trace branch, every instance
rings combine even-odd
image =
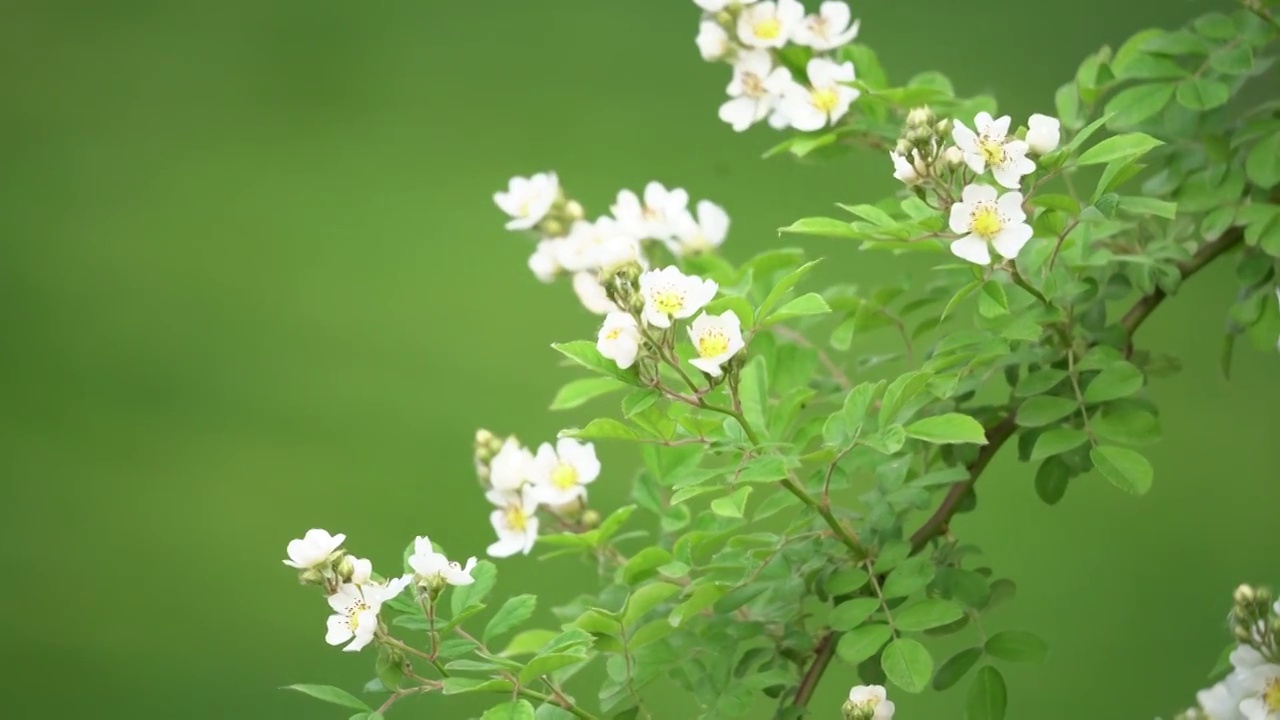
[[[912,552],[917,552],[933,539],[945,532],[952,518],[985,469],[1001,448],[1016,432],[1015,412],[1011,412],[986,431],[987,444],[982,447],[974,461],[968,467],[970,479],[953,486],[937,509],[911,536]],[[813,657],[800,682],[793,706],[805,708],[833,657],[840,633],[833,630],[824,635],[817,643]],[[1184,281],[1243,241],[1243,232],[1236,227],[1217,239],[1203,246],[1187,261],[1177,266]],[[1131,337],[1147,318],[1165,299],[1167,294],[1159,288],[1142,298],[1124,315],[1120,324]]]

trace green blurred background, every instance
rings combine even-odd
[[[342,711],[275,689],[291,682],[329,682],[356,689],[371,675],[372,654],[347,655],[323,644],[324,603],[280,564],[287,541],[314,526],[347,533],[353,551],[392,564],[413,534],[428,533],[455,553],[482,553],[491,536],[470,461],[472,432],[481,425],[537,442],[609,405],[558,415],[544,411],[556,387],[576,374],[558,366],[549,342],[593,335],[595,324],[564,285],[542,286],[526,270],[527,242],[505,232],[491,196],[512,175],[553,168],[595,214],[621,189],[657,179],[724,204],[735,220],[726,251],[735,260],[780,242],[772,229],[841,201],[873,200],[894,189],[887,158],[862,155],[827,167],[757,159],[774,138],[767,129],[737,136],[716,119],[728,69],[701,63],[693,44],[698,12],[687,0],[185,2],[36,0],[6,6],[1,24],[0,207],[0,466],[9,587],[0,613],[7,717],[338,718]],[[1020,582],[1019,600],[992,618],[993,627],[1038,627],[1054,646],[1048,666],[1011,669],[1012,718],[1149,718],[1190,702],[1221,646],[1229,592],[1239,580],[1280,580],[1275,561],[1280,356],[1242,351],[1231,384],[1214,371],[1224,306],[1232,295],[1229,266],[1205,272],[1143,329],[1142,341],[1181,354],[1187,371],[1152,388],[1165,413],[1166,440],[1153,451],[1159,484],[1141,501],[1085,478],[1056,509],[1036,502],[1029,471],[1004,452],[983,482],[983,511],[957,522],[957,532],[986,546],[996,568]],[[1051,2],[902,0],[856,3],[864,34],[897,80],[933,67],[951,74],[962,93],[995,92],[1014,116],[1051,109],[1052,92],[1085,53],[1148,25],[1173,25],[1218,3],[1157,0]],[[591,571],[568,559],[503,561],[499,593],[541,592],[548,606],[590,583]],[[814,239],[811,251],[832,256],[822,278],[873,282],[902,268],[895,260]],[[606,509],[620,503],[632,458],[625,447],[602,446],[605,473],[593,496]],[[944,696],[898,699],[901,718],[959,718],[960,691]],[[820,689],[815,717],[833,717],[855,674],[836,663]],[[477,707],[426,698],[392,715],[459,719]],[[693,716],[657,701],[671,719]]]

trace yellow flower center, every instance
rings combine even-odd
[[[773,40],[778,38],[781,34],[782,27],[780,21],[775,17],[768,17],[756,21],[753,25],[753,31],[756,36],[763,40]]]
[[[369,609],[368,605],[363,602],[357,602],[351,606],[348,612],[348,625],[351,631],[354,632],[359,628],[359,614]]]
[[[671,290],[664,290],[653,293],[653,304],[659,312],[670,315],[674,314],[683,308],[684,304],[684,299],[681,293]]]
[[[726,334],[722,331],[717,329],[706,332],[698,339],[697,350],[700,356],[704,358],[713,357],[723,354],[728,350],[729,344],[729,340]]]
[[[988,205],[983,205],[975,209],[971,215],[970,228],[972,232],[988,240],[993,238],[1003,229],[1003,222],[995,207]]]
[[[1273,713],[1280,710],[1280,678],[1271,678],[1263,689],[1262,697],[1269,713]]]
[[[622,328],[618,327],[610,330],[605,334],[605,338],[609,340],[614,340],[618,339],[622,331]]]
[[[562,490],[567,490],[572,488],[578,483],[578,473],[576,469],[570,465],[563,463],[559,463],[551,474],[551,481],[553,485]]]
[[[526,529],[527,519],[521,506],[511,506],[506,509],[505,520],[507,525],[512,531],[522,532]]]
[[[763,79],[758,75],[754,73],[744,73],[742,77],[743,94],[748,97],[757,98],[765,96],[766,92]]]
[[[831,88],[815,88],[811,93],[811,102],[816,108],[825,114],[829,114],[834,112],[839,102],[839,96],[835,89]]]
[[[1003,143],[997,142],[986,136],[981,136],[978,142],[978,149],[987,164],[993,166],[997,166],[1005,163],[1006,155]]]

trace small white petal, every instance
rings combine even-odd
[[[990,265],[991,258],[987,243],[977,236],[971,234],[952,242],[950,246],[952,253],[964,260],[981,265]]]

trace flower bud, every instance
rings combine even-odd
[[[946,119],[940,120],[934,127],[937,134],[943,137],[948,137],[951,135],[953,127],[953,121],[947,117]]]
[[[546,219],[539,225],[544,234],[549,237],[562,237],[565,233],[565,228],[562,223],[554,219]]]
[[[931,108],[927,106],[922,106],[911,110],[908,114],[906,122],[907,126],[913,128],[922,128],[934,124],[935,120],[935,115]]]
[[[846,720],[874,720],[875,709],[866,703],[855,703],[851,701],[846,701],[842,708],[843,715]]]
[[[925,147],[934,136],[933,130],[926,126],[924,127],[917,127],[911,128],[905,133],[904,137],[910,145],[917,147]]]
[[[323,572],[316,568],[309,568],[299,573],[299,582],[304,585],[319,584],[324,584],[325,580]]]
[[[904,139],[900,139],[895,146],[895,152],[899,155],[905,157],[909,156],[913,149],[911,143]]]
[[[355,566],[351,556],[345,554],[335,563],[334,568],[337,576],[345,582],[349,582],[355,571]]]
[[[1235,590],[1234,597],[1234,601],[1237,606],[1246,607],[1252,604],[1256,598],[1256,594],[1254,588],[1247,584],[1242,584]]]
[[[1234,630],[1234,635],[1239,642],[1249,644],[1252,642],[1252,634],[1249,628],[1245,626],[1237,626]]]
[[[602,519],[601,515],[598,511],[591,509],[587,509],[582,514],[580,520],[580,525],[586,530],[594,529],[599,525]]]
[[[577,200],[568,200],[565,205],[565,214],[569,221],[574,221],[584,219],[585,213],[583,206]]]
[[[950,146],[944,151],[943,156],[947,164],[954,167],[958,166],[964,162],[964,154],[957,146]]]

